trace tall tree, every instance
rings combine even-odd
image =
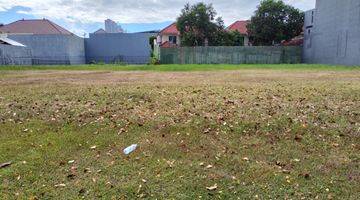
[[[198,3],[194,5],[190,5],[188,2],[182,10],[180,15],[177,19],[177,27],[180,33],[181,37],[181,44],[184,46],[202,46],[206,45],[215,46],[217,45],[217,38],[218,32],[224,30],[223,21],[220,17],[216,18],[217,13],[211,4]]]
[[[294,37],[299,35],[303,30],[304,18],[304,13],[297,9],[289,5],[287,5],[281,0],[262,0],[248,26],[248,31],[252,39],[252,43],[255,45],[271,45],[278,44],[284,40],[288,40]]]

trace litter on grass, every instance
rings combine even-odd
[[[135,151],[138,145],[136,144],[134,144],[124,149],[123,152],[125,155],[128,155],[134,151]]]

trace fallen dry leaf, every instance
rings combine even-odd
[[[210,169],[214,167],[212,165],[208,165],[206,168],[206,169]]]
[[[64,183],[55,185],[55,187],[66,187],[66,184],[62,184]]]
[[[9,166],[13,163],[11,162],[8,162],[0,164],[0,168],[4,168]]]
[[[216,190],[218,187],[216,183],[215,185],[208,187],[206,187],[207,190],[212,191]]]

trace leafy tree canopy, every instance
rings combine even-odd
[[[219,33],[224,31],[224,25],[223,21],[221,17],[216,18],[217,13],[211,4],[207,5],[203,3],[198,3],[194,5],[190,5],[188,2],[182,10],[180,15],[177,19],[177,27],[181,35],[181,44],[184,46],[204,46],[204,45],[217,46],[219,41]]]
[[[252,39],[253,45],[269,45],[278,44],[284,40],[288,40],[297,36],[301,33],[303,29],[304,19],[304,13],[297,9],[289,5],[287,5],[281,0],[262,0],[248,26],[248,31]]]

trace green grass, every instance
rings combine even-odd
[[[180,71],[203,71],[226,70],[230,70],[253,69],[263,69],[286,70],[360,70],[360,67],[338,66],[321,65],[311,64],[282,64],[278,65],[270,64],[265,65],[263,64],[244,64],[240,65],[86,65],[64,66],[1,66],[0,71],[17,70],[81,70],[99,70],[122,71]]]
[[[38,72],[16,71],[0,76],[0,163],[11,161],[13,165],[0,169],[0,199],[168,199],[358,199],[360,192],[360,72],[345,69],[326,73],[322,71],[287,71],[293,66],[274,66],[277,70],[254,69],[228,73],[223,71],[200,73],[150,73],[105,73],[93,72],[85,73],[73,71]],[[128,156],[123,155],[122,150],[133,143],[140,145],[138,149]],[[179,69],[190,68],[194,70],[193,66],[170,66]],[[217,184],[217,189],[212,192],[206,188]],[[97,81],[117,77],[113,82]],[[55,186],[64,183],[64,188]],[[332,68],[323,66],[325,70]],[[164,66],[150,66],[154,68]]]

